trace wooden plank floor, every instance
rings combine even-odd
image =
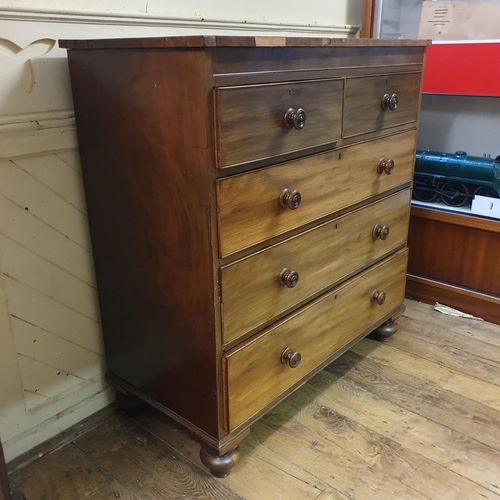
[[[383,344],[366,339],[315,377],[253,426],[249,437],[241,443],[242,459],[227,478],[218,481],[208,474],[199,459],[199,445],[192,441],[184,430],[160,414],[151,412],[133,419],[109,411],[107,419],[75,440],[12,474],[10,478],[14,500],[77,500],[256,499],[283,500],[490,499],[500,500],[500,325],[449,317],[433,311],[430,306],[407,300],[407,311],[399,320],[400,331]]]

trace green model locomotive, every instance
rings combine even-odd
[[[415,200],[431,202],[439,199],[447,205],[456,207],[470,204],[473,197],[477,195],[500,198],[500,155],[494,159],[482,157],[469,156],[463,151],[458,151],[454,154],[429,151],[417,150],[416,155],[413,194]]]

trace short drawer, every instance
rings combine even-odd
[[[407,238],[411,191],[407,189],[341,217],[231,264],[221,268],[223,342],[228,343],[265,324],[269,324],[276,316],[326,289],[343,278],[365,267],[404,244]]]
[[[411,181],[414,161],[415,131],[411,131],[333,151],[234,176],[217,181],[219,247],[220,257],[226,256],[330,214],[402,184]],[[290,196],[295,191],[301,194],[300,204],[296,208],[288,206],[286,199],[290,202],[298,199],[298,195]],[[393,169],[379,169],[381,159],[393,165]]]
[[[317,367],[335,353],[354,340],[400,305],[404,298],[407,258],[407,250],[404,250],[358,275],[292,315],[274,325],[253,340],[225,354],[229,430],[231,431],[264,408],[289,388],[308,376]],[[295,368],[291,366],[297,357],[288,360],[284,359],[287,348],[292,353],[300,353],[300,363]],[[374,298],[374,292],[385,292],[385,300],[380,306]]]
[[[343,136],[345,137],[382,129],[417,120],[418,116],[420,88],[421,73],[409,73],[407,74],[385,75],[368,77],[350,78],[346,79],[343,130]],[[397,100],[397,109],[390,109],[394,107],[395,99]]]
[[[343,87],[343,80],[331,80],[326,80],[273,84],[215,88],[217,155],[217,165],[222,168],[276,156],[334,142],[341,138]]]

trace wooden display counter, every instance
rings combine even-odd
[[[410,251],[408,269],[406,297],[428,303],[439,302],[480,317],[487,321],[500,324],[500,221],[424,207],[412,206],[411,211],[408,242]]]

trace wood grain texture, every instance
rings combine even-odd
[[[386,74],[391,74],[421,71],[422,63],[407,63],[409,64],[384,65],[382,70],[380,66],[375,65],[371,66],[366,66],[334,67],[327,69],[320,67],[312,69],[291,69],[287,71],[286,78],[288,82],[300,81],[313,79],[321,79],[344,78],[360,76],[380,75],[381,70]],[[274,83],[283,82],[283,73],[279,71],[258,71],[249,73],[225,73],[213,75],[213,84],[217,87],[241,85]]]
[[[347,78],[345,86],[345,95],[343,129],[343,137],[359,134],[417,120],[418,115],[421,78],[421,73],[408,73],[397,75],[387,75],[353,78]],[[384,94],[391,95],[395,93],[399,98],[398,108],[394,111],[382,109],[381,102]]]
[[[256,337],[224,355],[227,362],[227,385],[229,420],[229,429],[234,429],[264,406],[313,370],[336,351],[340,349],[398,306],[404,299],[404,276],[406,272],[407,251],[403,251],[373,267],[315,301]],[[298,367],[293,369],[282,363],[280,358],[286,347],[301,354],[302,359]],[[377,289],[385,292],[387,296],[384,304],[379,306],[371,300],[372,292]]]
[[[273,500],[277,498],[331,500],[386,498],[429,500],[498,499],[499,455],[500,443],[497,429],[500,409],[498,386],[475,377],[468,367],[454,364],[452,356],[441,355],[447,344],[456,345],[458,351],[478,360],[487,358],[486,346],[500,347],[500,325],[441,315],[428,305],[406,300],[406,313],[399,318],[400,331],[383,344],[367,339],[355,344],[347,361],[342,357],[287,398],[254,425],[250,436],[242,442],[242,460],[228,477],[218,483],[224,491],[201,485],[205,499],[235,498],[250,500]],[[94,494],[98,498],[113,498],[113,485],[120,485],[121,498],[181,498],[180,487],[186,487],[183,498],[195,498],[201,489],[184,486],[212,481],[201,467],[198,447],[185,430],[161,414],[149,413],[139,417],[133,422],[117,416],[76,443],[90,453],[90,475],[85,465],[76,472],[63,447],[51,453],[51,462],[38,459],[39,469],[28,468],[23,475],[16,475],[16,491],[29,491],[39,478],[43,478],[42,486],[53,483],[55,492],[64,485],[86,485],[81,496]],[[436,339],[424,358],[416,338],[426,342]],[[485,407],[495,411],[497,418],[485,418]],[[481,440],[490,439],[490,446],[469,436],[476,431]],[[408,338],[410,343],[398,346],[395,340]],[[26,496],[27,500],[40,498],[36,493]],[[499,373],[498,364],[490,373]]]
[[[248,500],[274,499],[282,497],[296,500],[313,499],[326,487],[325,483],[312,474],[305,471],[289,462],[283,467],[283,457],[263,446],[250,436],[240,444],[241,460],[228,476],[223,480],[224,484],[243,497]],[[199,457],[199,446],[191,439],[186,431],[161,414],[140,417],[137,422],[150,432],[181,454],[185,456],[201,469],[205,469]]]
[[[223,179],[217,180],[219,232],[219,250],[222,257],[332,213],[360,201],[364,200],[409,181],[412,177],[414,157],[415,135],[414,130],[403,134],[380,139],[294,161]],[[302,198],[301,205],[295,210],[285,209],[280,206],[279,197],[284,189],[300,191]],[[381,157],[394,159],[395,167],[391,175],[377,173],[377,163]]]
[[[486,322],[478,322],[477,320],[465,318],[460,318],[450,324],[449,318],[441,313],[433,310],[433,307],[422,303],[416,305],[414,301],[406,301],[414,306],[404,314],[410,319],[426,325],[428,329],[434,324],[449,331],[453,336],[457,335],[463,340],[474,340],[473,345],[479,342],[498,347],[500,344],[500,338],[497,333],[498,326],[494,324]]]
[[[498,451],[464,436],[455,430],[438,422],[434,422],[364,390],[336,375],[321,372],[318,376],[312,379],[309,385],[316,390],[315,402],[332,409],[373,431],[393,440],[445,468],[475,482],[491,493],[497,494],[496,481],[500,464]]]
[[[415,142],[415,120],[376,125],[341,148],[346,74],[330,79],[313,72],[351,68],[358,76],[366,67],[371,79],[377,68],[389,68],[384,78],[407,78],[394,72],[410,68],[419,78],[424,44],[330,42],[279,38],[191,38],[67,43],[69,57],[88,214],[96,272],[110,385],[143,399],[185,426],[206,451],[218,456],[233,449],[249,432],[249,425],[332,360],[393,315],[402,302],[406,257],[404,249]],[[316,283],[304,296],[241,328],[225,346],[220,327],[225,305],[220,303],[220,289],[229,290],[219,272],[237,259],[308,230],[307,240],[286,253],[305,254],[305,249],[321,246],[338,224],[346,226],[336,246],[326,248],[321,255],[309,253],[307,259],[314,272],[327,274],[324,284]],[[307,354],[295,379],[283,377],[271,388],[276,359],[264,358],[292,336]],[[217,87],[213,75],[257,75],[296,70],[303,73],[301,82],[296,74],[282,72],[281,82],[259,84]],[[381,211],[329,225],[330,233],[311,237],[314,224],[323,224],[390,195],[395,195]],[[282,124],[285,111],[301,107],[308,114],[304,130],[290,130]],[[394,228],[388,243],[375,247],[371,233],[377,215]],[[301,192],[304,203],[294,212],[280,207],[279,198],[285,188]],[[232,314],[243,316],[251,305],[246,295],[234,283],[228,297],[238,297]],[[386,284],[389,298],[376,307],[371,292],[380,284]],[[381,158],[395,160],[395,171],[379,172]],[[18,337],[25,352],[31,352],[26,340],[32,332],[26,326]],[[247,366],[256,373],[255,381],[242,375]],[[328,253],[345,253],[350,260],[333,258]],[[47,373],[59,365],[47,357]],[[72,159],[68,158],[71,173],[79,176]],[[83,381],[86,371],[68,374]],[[46,335],[36,339],[48,343]]]
[[[223,306],[223,342],[227,343],[268,322],[283,312],[317,294],[343,278],[363,268],[404,244],[406,240],[409,214],[410,191],[406,190],[389,197],[285,241],[270,248],[221,268],[221,299]],[[291,289],[279,284],[278,276],[284,267],[299,272],[299,283]],[[386,225],[391,229],[387,240],[374,239],[372,233],[375,224]]]
[[[264,429],[258,428],[257,433],[263,437],[262,443],[268,445],[273,449],[279,441],[265,432],[265,427],[269,427],[275,432],[303,433],[315,443],[314,449],[331,449],[340,448],[339,453],[345,453],[356,466],[367,469],[367,477],[363,479],[356,477],[351,488],[363,498],[359,489],[367,486],[375,489],[373,493],[365,493],[367,498],[374,498],[377,490],[388,487],[396,488],[397,496],[406,494],[423,495],[427,498],[455,498],[459,500],[464,495],[471,498],[495,498],[495,494],[456,473],[436,464],[435,462],[408,448],[395,439],[367,427],[356,420],[347,416],[333,405],[316,401],[320,391],[306,386],[303,391],[296,393],[262,420]],[[348,495],[350,491],[348,481],[353,475],[343,472],[340,481],[334,481],[335,486]],[[387,486],[379,486],[380,479],[387,482]],[[398,479],[401,485],[394,485],[394,479]]]
[[[479,229],[494,233],[500,233],[500,225],[497,220],[484,217],[480,217],[469,214],[465,214],[414,205],[411,206],[411,215],[416,218],[426,219],[470,228]]]
[[[213,498],[242,499],[239,495],[233,492],[220,481],[203,472],[169,446],[130,421],[118,415],[114,420],[106,422],[93,432],[77,440],[74,444],[93,460],[99,464],[134,495],[142,500],[189,499]],[[131,468],[134,472],[130,473]]]
[[[215,75],[234,75],[241,73],[250,76],[255,73],[271,77],[274,73],[284,71],[288,72],[297,71],[306,71],[310,73],[305,78],[310,78],[317,72],[325,69],[350,68],[378,68],[383,73],[385,67],[412,64],[422,64],[423,58],[423,48],[414,46],[385,48],[373,46],[357,47],[324,47],[318,48],[296,47],[259,47],[253,48],[241,47],[237,48],[223,47],[212,49],[213,71]]]
[[[438,281],[408,274],[407,279],[406,296],[411,299],[433,304],[437,302],[444,304],[493,323],[500,324],[500,298]]]
[[[496,256],[500,250],[500,225],[498,221],[415,206],[411,211],[411,218],[409,234],[410,255],[407,288],[407,296],[428,303],[440,302],[493,322],[500,324],[500,286],[496,277],[500,271],[500,265]]]
[[[404,337],[398,336],[387,340],[388,345],[397,347],[399,350],[412,353],[428,360],[433,360],[446,366],[454,370],[469,373],[472,377],[496,386],[500,386],[500,375],[498,372],[498,360],[493,361],[484,357],[484,351],[487,347],[483,346],[484,350],[482,356],[475,352],[474,354],[461,350],[455,348],[453,342],[449,339],[445,342],[440,334],[421,334],[426,328],[418,329],[417,327],[416,332],[408,331]],[[492,352],[499,351],[492,348]]]
[[[340,139],[341,135],[343,88],[343,79],[277,84],[218,88],[214,90],[217,121],[217,133],[218,166],[222,168],[302,150],[315,146],[330,144]],[[286,128],[284,121],[284,115],[289,108],[297,109],[302,108],[306,113],[306,120],[304,128],[300,130]]]
[[[355,346],[350,350],[354,353],[395,369],[414,378],[424,386],[429,382],[443,390],[449,391],[496,410],[500,410],[500,394],[496,385],[477,379],[472,376],[425,359],[415,354],[403,351],[393,346],[384,344],[382,348],[377,342],[367,340]],[[408,328],[409,324],[404,318],[399,322]]]
[[[94,500],[122,499],[127,500],[138,500],[138,497],[117,481],[87,456],[73,444],[68,444],[57,453],[45,456],[11,476],[14,499],[37,499],[66,500],[70,498],[88,498]]]
[[[412,209],[408,246],[410,247],[409,274],[446,283],[474,291],[480,292],[500,298],[500,262],[497,257],[500,252],[500,221],[495,221],[462,215],[450,214],[443,215],[439,211],[427,209]]]
[[[342,376],[347,380],[353,382],[357,387],[368,391],[431,420],[456,429],[461,434],[493,448],[498,444],[498,435],[500,431],[500,424],[497,411],[461,395],[442,389],[430,381],[423,385],[420,381],[389,366],[380,364],[358,354],[348,352],[328,368],[333,373]],[[393,380],[399,380],[396,385]]]
[[[315,470],[320,477],[325,477],[329,470],[334,473],[325,480],[346,495],[356,498],[370,498],[378,494],[386,496],[392,491],[395,497],[411,498],[423,496],[430,499],[461,499],[464,495],[471,498],[496,498],[494,493],[455,473],[403,445],[398,441],[380,432],[375,431],[340,412],[335,405],[318,402],[318,391],[307,385],[265,417],[256,428],[255,438],[271,449],[286,456],[294,456],[285,450],[303,439],[310,444],[302,457],[298,456],[292,460],[307,470]],[[317,465],[322,460],[326,463]]]
[[[307,410],[314,412],[304,423],[303,415],[306,411],[297,411],[297,406],[292,414],[280,414],[278,408],[267,416],[255,426],[255,437],[261,444],[290,459],[292,463],[307,471],[316,475],[327,484],[349,498],[390,498],[392,494],[396,498],[421,500],[426,497],[415,489],[406,485],[397,474],[393,475],[385,465],[397,466],[397,456],[393,458],[388,442],[379,448],[374,436],[364,448],[354,441],[350,447],[343,445],[340,436],[342,432],[342,423],[346,421],[347,433],[351,427],[346,419],[329,416],[329,408],[324,406],[309,408],[315,404],[306,396],[303,401],[308,405]],[[329,427],[327,435],[321,428],[326,423]],[[295,454],[292,450],[300,448],[300,452]],[[299,443],[308,443],[304,447]]]
[[[70,51],[69,58],[82,165],[91,231],[108,365],[109,370],[214,436],[219,434],[214,300],[210,216],[211,197],[208,187],[213,174],[210,168],[210,147],[207,135],[209,90],[204,85],[206,76],[205,55],[201,50],[171,51],[103,51]],[[189,81],[185,78],[171,78],[172,73],[189,75]]]
[[[374,0],[363,0],[362,7],[362,16],[360,36],[362,38],[371,38],[373,35],[373,29],[375,9],[375,4]]]
[[[353,46],[398,47],[411,46],[413,47],[430,45],[430,40],[365,40],[355,39],[291,37],[237,36],[177,36],[175,37],[140,38],[126,39],[74,40],[59,40],[59,46],[63,48],[78,49],[156,48],[215,47],[258,47],[266,46],[270,47],[283,46],[315,47],[336,46],[348,47]]]

